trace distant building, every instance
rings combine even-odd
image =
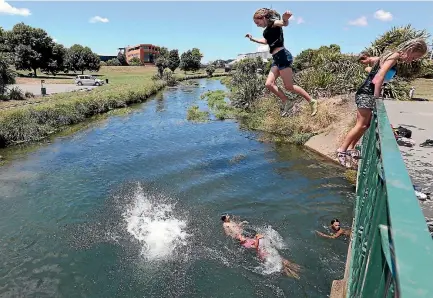
[[[124,48],[119,48],[120,50],[124,50],[125,56],[128,63],[132,58],[136,57],[140,59],[140,61],[144,64],[154,64],[157,56],[159,55],[160,47],[155,45],[149,44],[141,44],[133,46],[128,46]]]
[[[106,62],[109,60],[116,58],[117,60],[117,55],[113,56],[114,55],[99,55],[100,60]]]
[[[245,58],[253,58],[260,57],[265,61],[267,61],[272,58],[272,55],[267,51],[259,51],[261,52],[256,52],[241,54],[239,54],[236,60],[241,60]]]

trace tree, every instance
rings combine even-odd
[[[67,70],[65,68],[66,51],[67,52],[64,46],[56,43],[53,48],[52,55],[50,59],[48,60],[48,64],[45,66],[41,68],[41,71],[55,75],[59,72]]]
[[[158,73],[160,78],[164,77],[163,76],[164,69],[168,67],[168,63],[169,53],[167,48],[165,47],[161,47],[159,51],[159,53],[155,62],[155,65],[158,69]]]
[[[36,77],[36,72],[38,68],[44,69],[47,68],[50,63],[53,56],[53,49],[55,44],[50,36],[48,36],[47,32],[39,28],[34,28],[23,23],[18,23],[13,27],[11,31],[6,32],[5,36],[6,42],[6,46],[14,55],[14,64],[16,69],[21,70],[33,70]]]
[[[10,62],[5,55],[0,54],[0,95],[4,95],[7,90],[7,85],[10,84],[14,84],[15,82],[15,75],[13,71],[9,68],[9,64]]]
[[[209,64],[206,68],[206,72],[209,77],[211,77],[215,71],[216,68],[215,67],[213,64]]]
[[[168,64],[168,68],[173,72],[178,68],[180,64],[180,60],[178,52],[178,50],[176,49],[169,51]]]
[[[200,69],[201,63],[201,59],[202,55],[197,48],[194,48],[194,49],[186,51],[187,52],[182,53],[181,57],[180,68],[184,71],[196,71]]]
[[[143,65],[141,61],[138,57],[132,57],[134,58],[130,59],[129,64],[131,66],[139,66]]]
[[[120,65],[124,66],[128,65],[125,55],[123,52],[119,51],[117,57],[118,62],[119,60]]]
[[[121,65],[120,61],[116,58],[113,58],[109,60],[106,62],[107,67],[108,66],[121,66]]]
[[[85,70],[92,71],[99,71],[100,67],[100,59],[98,55],[92,52],[92,50],[88,47],[84,47],[75,43],[72,47],[68,49],[66,57],[66,65],[68,69],[75,71],[80,71],[83,75]]]
[[[158,57],[163,57],[167,59],[168,59],[169,56],[169,52],[167,48],[165,47],[161,47],[159,51]]]

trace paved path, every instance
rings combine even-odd
[[[412,138],[417,144],[412,147],[399,146],[401,152],[410,176],[411,176],[413,183],[421,188],[423,192],[429,192],[433,194],[433,147],[422,147],[418,146],[427,139],[433,139],[433,102],[410,102],[392,101],[386,100],[385,104],[390,123],[395,127],[401,126],[412,130]],[[433,201],[420,202],[424,215],[433,219]]]
[[[66,92],[70,92],[75,90],[84,89],[88,89],[86,88],[92,89],[96,87],[97,86],[78,86],[74,84],[43,84],[46,89],[47,94],[59,93]],[[13,87],[17,86],[24,92],[30,92],[36,95],[41,95],[41,86],[37,84],[16,84],[8,86]]]

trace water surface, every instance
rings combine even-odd
[[[70,136],[58,138],[0,168],[0,297],[328,297],[332,280],[342,278],[347,250],[347,241],[323,239],[314,234],[315,229],[323,229],[333,217],[338,217],[344,225],[350,224],[354,197],[352,187],[344,180],[339,168],[320,160],[313,154],[295,146],[262,143],[257,141],[257,133],[243,130],[233,121],[211,121],[207,123],[191,123],[186,120],[187,108],[194,103],[206,106],[199,98],[204,91],[224,88],[218,80],[199,80],[199,86],[168,89],[136,108],[128,115],[111,117]],[[253,252],[242,248],[233,240],[223,234],[220,217],[223,212],[233,214],[249,222],[248,231],[259,231],[273,241],[277,254],[302,266],[301,279],[296,280],[280,274],[277,263],[261,263]]]

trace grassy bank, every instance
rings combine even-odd
[[[61,130],[69,125],[78,123],[94,115],[104,113],[117,108],[122,108],[134,103],[141,103],[167,85],[163,80],[152,81],[152,76],[156,73],[156,68],[136,67],[103,67],[100,73],[107,73],[110,83],[89,92],[73,92],[58,94],[46,97],[45,101],[35,105],[28,105],[0,112],[0,148],[20,143],[40,140],[52,134]],[[191,79],[206,78],[207,74],[189,75],[178,74],[175,78],[179,81]],[[215,73],[214,76],[227,74]]]

